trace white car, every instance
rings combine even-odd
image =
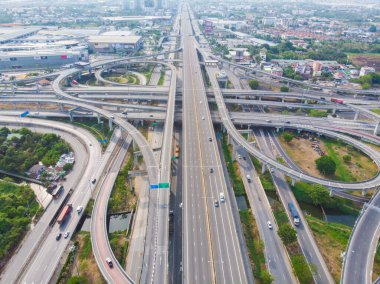
[[[269,229],[273,229],[272,223],[269,221],[267,221],[267,224]]]
[[[69,231],[68,231],[64,233],[64,238],[67,239],[69,237],[70,233]]]
[[[76,209],[78,214],[80,214],[82,212],[83,208],[83,206],[78,206],[77,209]]]
[[[221,192],[219,196],[220,198],[220,200],[221,202],[225,202],[225,196],[223,192]]]
[[[205,120],[205,118],[206,117],[202,116],[202,120]]]

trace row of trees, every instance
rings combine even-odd
[[[63,153],[68,153],[70,149],[69,145],[57,135],[48,133],[46,134],[35,133],[26,128],[12,131],[5,127],[0,129],[0,169],[15,173],[23,174],[32,166],[36,164],[40,161],[46,166],[55,165],[55,164]],[[20,137],[14,137],[10,139],[7,138],[10,133],[20,134]]]

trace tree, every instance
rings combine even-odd
[[[330,196],[328,190],[324,187],[318,184],[316,184],[311,186],[309,192],[309,196],[313,205],[317,206],[318,205],[322,205],[327,204],[330,200]]]
[[[281,92],[289,92],[289,87],[285,86],[282,86],[280,89]]]
[[[281,225],[278,231],[278,233],[284,244],[286,246],[290,244],[291,244],[297,240],[297,234],[294,228],[289,224],[283,224],[285,225]]]
[[[67,172],[71,170],[73,168],[73,164],[69,163],[68,163],[63,166],[63,170]]]
[[[349,155],[344,155],[343,158],[344,162],[348,164],[349,163],[351,162],[351,156]]]
[[[259,86],[259,82],[256,80],[250,80],[249,83],[250,88],[254,90],[258,89]]]
[[[334,160],[331,157],[327,156],[323,156],[315,160],[316,165],[318,170],[324,175],[333,175],[335,172],[336,168],[336,164]]]
[[[292,134],[288,132],[284,132],[283,136],[284,140],[288,143],[290,143],[294,137],[293,134]]]
[[[377,32],[377,27],[375,25],[371,25],[369,29],[369,33],[370,32],[374,33]]]

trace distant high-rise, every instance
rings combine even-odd
[[[163,8],[163,4],[162,6],[163,3],[162,2],[164,1],[162,0],[156,0],[156,6],[155,4],[157,10],[158,9],[162,9]]]
[[[142,7],[141,0],[134,0],[134,10],[139,11],[143,10],[142,9]]]

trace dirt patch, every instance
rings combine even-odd
[[[319,158],[320,156],[312,147],[313,142],[302,138],[294,139],[289,143],[285,142],[282,136],[279,136],[280,140],[283,146],[290,157],[301,169],[310,174],[316,177],[324,178],[317,169],[315,164],[315,160]],[[319,144],[320,149],[324,152],[326,152],[326,148],[322,140]]]
[[[350,58],[353,64],[361,66],[367,66],[374,67],[377,72],[380,72],[380,55],[378,54],[359,54],[357,55],[350,55]]]

